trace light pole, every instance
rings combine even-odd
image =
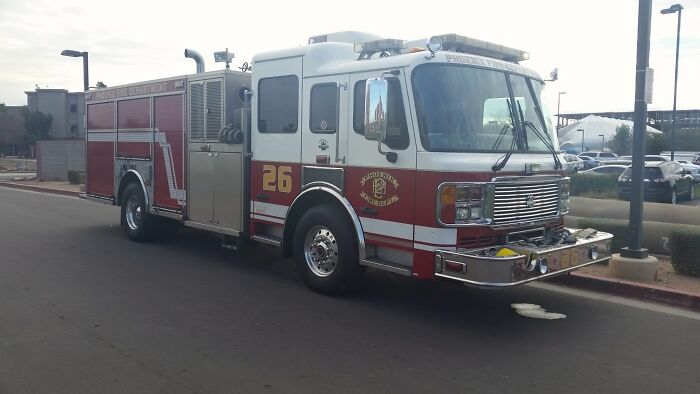
[[[565,92],[559,92],[558,95],[557,117],[557,130],[562,127],[561,125],[560,106],[561,95],[564,94],[568,93],[564,91]]]
[[[88,63],[88,52],[84,52],[72,50],[63,50],[61,53],[62,56],[75,57],[83,57],[83,73],[84,87],[84,91],[88,91],[89,89]]]
[[[601,148],[601,152],[604,152],[604,141],[605,135],[603,134],[599,134],[598,136],[602,137]]]
[[[675,152],[675,139],[676,117],[676,102],[678,73],[679,51],[680,30],[681,24],[681,17],[683,6],[680,4],[675,4],[670,7],[662,10],[661,9],[661,14],[665,14],[678,13],[677,26],[677,33],[676,52],[675,65],[674,88],[674,95],[672,117],[671,148],[671,160],[674,160]]]
[[[582,154],[585,150],[584,148],[585,130],[581,128],[576,130],[582,132],[581,147],[581,152]]]

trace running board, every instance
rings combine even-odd
[[[411,271],[408,267],[385,261],[376,259],[365,259],[360,261],[361,265],[395,273],[406,276],[411,276]]]
[[[251,239],[262,243],[271,245],[276,246],[281,246],[282,243],[280,239],[276,237],[259,235],[254,235]]]

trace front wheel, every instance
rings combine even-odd
[[[301,218],[295,230],[293,245],[294,257],[297,269],[306,285],[313,290],[322,294],[335,295],[348,291],[357,283],[360,277],[361,271],[356,237],[349,222],[345,216],[337,212],[338,208],[327,204],[314,207],[305,213]]]
[[[142,242],[152,240],[157,233],[158,225],[157,218],[147,213],[144,195],[140,187],[135,183],[131,183],[124,189],[121,200],[121,223],[128,237],[132,240]]]

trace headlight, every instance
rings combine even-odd
[[[464,224],[483,221],[483,209],[484,185],[466,185],[444,184],[440,186],[438,201],[438,215],[439,219],[442,224]]]

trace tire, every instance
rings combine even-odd
[[[346,292],[353,288],[359,281],[362,271],[359,262],[357,240],[351,225],[346,217],[338,212],[337,208],[331,205],[325,204],[314,207],[304,213],[295,229],[293,244],[293,254],[297,269],[305,284],[315,292],[328,295],[338,295]]]
[[[573,171],[572,172],[573,174],[577,174],[579,171],[578,167],[574,167]]]
[[[131,183],[123,190],[121,201],[121,223],[125,232],[130,239],[139,242],[144,242],[153,240],[160,233],[161,225],[158,218],[146,213],[146,205],[142,190],[137,183]]]

